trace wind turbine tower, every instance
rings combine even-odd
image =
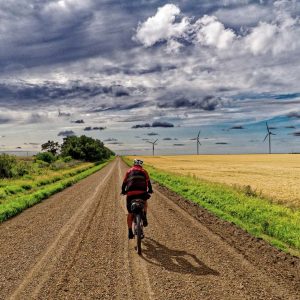
[[[263,141],[264,142],[267,138],[268,136],[269,140],[269,154],[271,154],[271,135],[277,135],[271,132],[267,122],[266,123],[267,133]]]
[[[157,138],[154,142],[148,141],[148,142],[152,144],[153,155],[154,157],[154,152],[155,146],[158,140]]]
[[[200,135],[201,131],[200,129],[196,139],[197,147],[197,155],[199,155],[199,147],[201,144],[199,140]]]

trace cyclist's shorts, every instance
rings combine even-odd
[[[149,193],[144,193],[146,194],[137,195],[127,196],[126,203],[126,205],[128,213],[132,213],[131,208],[131,206],[132,200],[137,199],[144,199],[142,200],[146,201],[150,198],[148,194]]]

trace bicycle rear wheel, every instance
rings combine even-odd
[[[140,256],[142,252],[141,245],[142,235],[141,220],[141,216],[142,215],[138,214],[136,216],[136,229],[137,245],[137,252]]]

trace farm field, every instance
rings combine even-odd
[[[142,158],[146,164],[151,165],[158,169],[183,175],[188,175],[213,182],[223,183],[227,185],[239,187],[243,189],[247,186],[251,186],[251,190],[259,195],[261,194],[274,202],[283,204],[290,207],[300,208],[300,155],[292,154],[277,154],[269,155],[201,155],[171,156],[146,156]]]

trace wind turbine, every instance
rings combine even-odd
[[[199,155],[199,145],[201,145],[200,140],[199,142],[199,138],[201,131],[200,129],[199,131],[196,139],[197,147],[197,155]]]
[[[267,139],[268,136],[269,138],[269,154],[271,154],[271,135],[277,135],[271,132],[269,127],[268,126],[267,122],[266,121],[267,133],[267,134],[264,139],[263,142]]]
[[[154,148],[156,144],[156,143],[158,140],[157,138],[154,142],[148,141],[147,142],[152,144],[153,155],[154,157]]]

